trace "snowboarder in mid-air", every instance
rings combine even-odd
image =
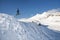
[[[19,9],[17,9],[16,17],[18,14],[19,16]]]

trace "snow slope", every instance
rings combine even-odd
[[[37,24],[39,23],[50,26],[48,28],[53,30],[57,30],[60,31],[60,11],[57,9],[53,9],[46,12],[41,13],[43,14],[37,14],[34,16],[27,19],[21,19],[18,21],[30,22],[36,22]]]
[[[50,24],[49,25],[46,25],[44,24],[45,22],[42,21],[43,19],[41,19],[41,22],[39,18],[40,18],[40,15],[39,18],[36,20],[36,19],[32,19],[35,18],[37,16],[27,19],[27,21],[25,22],[24,21],[19,21],[14,17],[10,15],[7,14],[4,14],[4,13],[0,13],[0,40],[60,40],[60,31],[59,30],[53,30],[49,28]],[[38,22],[42,24],[40,25],[37,24]],[[47,20],[48,18],[43,20]],[[31,21],[33,21],[32,23]],[[55,18],[55,17],[52,17]],[[44,15],[42,14],[42,15]],[[49,18],[51,18],[49,17]],[[41,15],[41,14],[40,14]],[[44,17],[43,17],[44,18]],[[29,21],[29,22],[28,22]],[[47,24],[47,23],[46,23]],[[52,25],[53,26],[53,25]],[[59,27],[60,27],[60,26]]]

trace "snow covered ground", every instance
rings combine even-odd
[[[18,20],[14,17],[10,15],[2,13],[0,13],[0,40],[60,40],[60,24],[59,26],[60,22],[60,12],[56,11],[51,12],[53,11],[51,11],[47,11],[49,12],[45,12],[42,14],[38,14],[32,17],[27,19],[22,19],[24,20],[20,19]],[[41,25],[39,25],[40,22]],[[55,13],[55,14],[54,15],[54,13]],[[57,15],[57,13],[58,13],[58,14]]]
[[[26,19],[21,19],[18,21],[30,22],[36,22],[37,24],[40,23],[44,25],[48,25],[50,27],[47,27],[53,30],[57,30],[60,31],[60,11],[58,10],[52,9],[54,10],[50,10],[46,12],[44,12],[41,14],[37,14],[34,16],[30,18]]]

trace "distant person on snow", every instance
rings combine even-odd
[[[19,9],[17,9],[16,17],[18,14],[19,16]]]

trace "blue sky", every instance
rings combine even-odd
[[[60,0],[0,0],[0,13],[6,13],[10,15],[15,15],[16,14],[16,10],[18,7],[20,11],[20,15],[19,18],[27,18],[37,14],[37,13],[41,13],[45,11],[47,11],[53,9],[60,8]]]

